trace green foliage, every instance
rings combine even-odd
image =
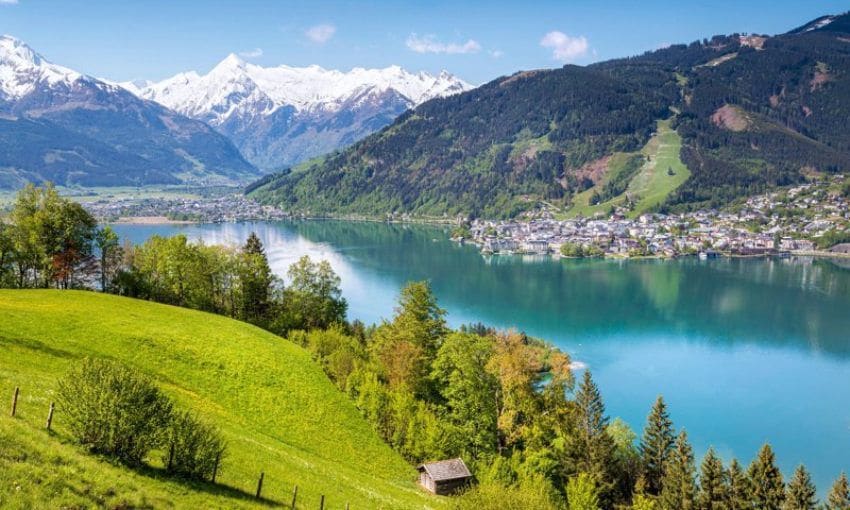
[[[637,494],[634,498],[632,503],[631,510],[658,510],[658,505],[654,499],[650,497],[641,494]]]
[[[161,445],[171,416],[172,404],[151,381],[134,370],[117,363],[86,357],[59,382],[58,393],[61,411],[66,415],[69,427],[78,442],[94,452],[112,456],[131,464],[140,464],[150,450]]]
[[[699,488],[697,500],[697,508],[700,510],[726,510],[728,498],[725,481],[725,473],[721,459],[716,454],[713,448],[709,448],[701,464],[699,480]]]
[[[498,412],[497,403],[493,396],[498,394],[498,381],[494,375],[487,371],[487,364],[493,353],[494,348],[492,339],[474,334],[457,332],[448,335],[443,342],[432,365],[431,377],[435,382],[444,403],[442,405],[445,418],[449,423],[451,434],[447,440],[449,450],[454,455],[463,455],[475,458],[496,451],[498,444],[498,428],[497,424]]]
[[[562,256],[567,257],[574,258],[597,257],[602,256],[603,252],[600,248],[593,246],[583,247],[582,245],[574,243],[566,242],[561,245],[560,252]]]
[[[829,491],[825,505],[825,510],[850,510],[850,486],[846,473],[842,473],[834,483]]]
[[[191,479],[202,480],[209,480],[225,454],[225,444],[216,428],[202,422],[189,411],[175,411],[170,418],[167,435],[167,439],[164,445],[163,463],[168,471]]]
[[[93,256],[93,244],[97,227],[95,219],[78,203],[61,197],[53,186],[39,187],[28,185],[19,192],[9,217],[9,225],[4,227],[4,265],[10,264],[14,269],[15,279],[6,278],[6,283],[19,288],[54,286],[64,288],[79,287],[90,273]]]
[[[726,475],[727,487],[727,506],[728,510],[746,510],[750,508],[749,501],[749,481],[746,474],[738,461],[733,458],[730,462]]]
[[[815,510],[817,506],[817,492],[815,487],[808,472],[803,465],[797,467],[787,487],[785,500],[783,510]]]
[[[599,495],[594,476],[587,473],[582,472],[568,480],[566,488],[566,496],[569,510],[600,510],[600,504]]]
[[[759,451],[757,456],[750,465],[747,473],[749,484],[749,503],[756,508],[767,510],[781,510],[785,497],[785,488],[782,475],[776,464],[774,454],[769,444],[765,444]]]
[[[544,477],[534,476],[515,484],[507,484],[483,483],[472,489],[453,502],[451,508],[458,510],[524,510],[528,509],[543,510],[563,510],[561,499],[551,485]]]
[[[833,229],[826,232],[821,236],[816,238],[815,239],[816,246],[820,249],[827,249],[838,244],[845,243],[850,243],[850,228],[845,229]]]
[[[656,495],[661,493],[662,481],[666,468],[666,464],[672,453],[673,447],[675,441],[673,433],[672,422],[669,417],[664,399],[660,395],[656,401],[647,420],[647,424],[643,432],[640,449],[644,470],[644,476],[648,493]]]
[[[573,456],[575,468],[580,472],[590,474],[600,487],[600,492],[604,499],[609,498],[613,483],[613,479],[610,472],[614,464],[613,460],[615,445],[607,429],[609,422],[601,395],[589,371],[585,371],[575,396],[575,420],[576,428],[572,443]]]
[[[683,430],[677,438],[669,459],[666,463],[660,498],[661,508],[665,510],[696,510],[696,499],[695,468],[693,451],[687,439],[687,434]]]
[[[291,284],[284,290],[282,302],[278,305],[278,311],[271,327],[273,331],[282,333],[294,329],[302,329],[327,328],[334,324],[344,324],[347,310],[347,303],[341,295],[340,280],[327,261],[314,262],[307,256],[303,256],[289,268],[287,273]]]

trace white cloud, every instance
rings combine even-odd
[[[559,31],[552,31],[544,35],[540,42],[541,46],[552,49],[554,59],[564,62],[570,62],[587,54],[589,47],[588,41],[584,36],[572,37]]]
[[[305,31],[307,38],[313,42],[319,44],[323,44],[330,40],[334,35],[336,31],[336,26],[329,24],[320,24],[312,27]]]
[[[245,58],[256,58],[261,57],[264,53],[262,49],[260,48],[255,48],[255,49],[247,51],[241,52],[238,54],[242,57]]]
[[[497,58],[495,59],[501,58],[504,54],[504,52],[500,50],[493,50],[489,51],[489,53],[492,58]]]
[[[470,39],[463,43],[445,43],[438,41],[434,35],[426,35],[421,37],[412,32],[406,41],[406,46],[411,50],[417,53],[454,54],[465,54],[476,53],[481,50],[481,46],[477,41]]]
[[[18,4],[18,0],[0,0],[0,5],[13,5]]]

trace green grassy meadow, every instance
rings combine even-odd
[[[0,508],[252,508],[290,504],[294,484],[298,484],[299,508],[318,508],[320,495],[325,495],[325,509],[360,508],[443,508],[446,500],[428,495],[417,488],[415,470],[380,439],[358,413],[348,398],[336,389],[306,351],[289,342],[253,326],[219,316],[143,301],[83,291],[0,290],[0,395],[4,404],[0,418]],[[151,376],[180,407],[195,411],[201,418],[220,427],[229,449],[216,485],[180,481],[163,474],[159,452],[148,460],[149,468],[130,469],[89,454],[74,444],[63,426],[62,409],[57,407],[52,434],[43,429],[49,403],[54,399],[57,379],[77,360],[85,356],[110,358],[130,365]],[[17,418],[10,418],[8,406],[15,386],[21,387]],[[253,498],[260,471],[265,472],[264,503]]]
[[[613,206],[622,205],[626,200],[626,193],[638,198],[634,209],[629,216],[635,217],[660,204],[690,177],[690,171],[680,158],[682,138],[671,126],[672,119],[658,121],[657,132],[640,151],[648,159],[638,173],[631,181],[625,193],[610,200],[596,205],[590,205],[589,200],[595,191],[602,188],[607,181],[603,179],[600,183],[576,196],[573,207],[567,211],[566,217],[584,216],[589,217],[599,212],[606,212]],[[612,156],[606,176],[614,176],[628,159],[628,154],[619,153]],[[668,169],[672,169],[675,175],[668,175]]]

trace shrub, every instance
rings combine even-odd
[[[211,478],[217,464],[225,454],[225,444],[216,428],[201,422],[189,412],[179,411],[173,413],[169,429],[168,444],[163,457],[163,463],[170,472],[193,479],[202,480]]]
[[[71,431],[77,440],[92,451],[103,454],[113,456],[126,463],[138,464],[150,450],[160,445],[171,415],[172,404],[150,380],[131,368],[109,361],[86,358],[59,382],[58,399]]]

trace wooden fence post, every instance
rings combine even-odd
[[[319,510],[324,510],[324,504],[325,496],[323,495],[321,495],[320,499],[320,503]]]
[[[263,484],[264,476],[264,472],[261,472],[259,478],[256,493],[256,497],[257,499],[261,499],[261,493]]]
[[[291,510],[295,510],[296,506],[296,501],[297,497],[298,487],[299,486],[295,485],[293,491],[291,507]]]
[[[55,407],[55,403],[51,402],[49,409],[49,410],[46,423],[46,428],[49,432],[51,429],[52,421],[54,413]]]
[[[169,456],[167,466],[167,471],[171,471],[172,469],[174,456],[175,454],[175,446],[173,442],[172,442],[170,446]]]
[[[17,404],[19,393],[19,387],[15,387],[15,388],[12,400],[11,411],[11,417],[15,417]]]
[[[214,485],[215,484],[215,480],[216,478],[219,465],[221,458],[221,453],[219,452],[216,457],[216,458],[212,475],[211,481]]]

